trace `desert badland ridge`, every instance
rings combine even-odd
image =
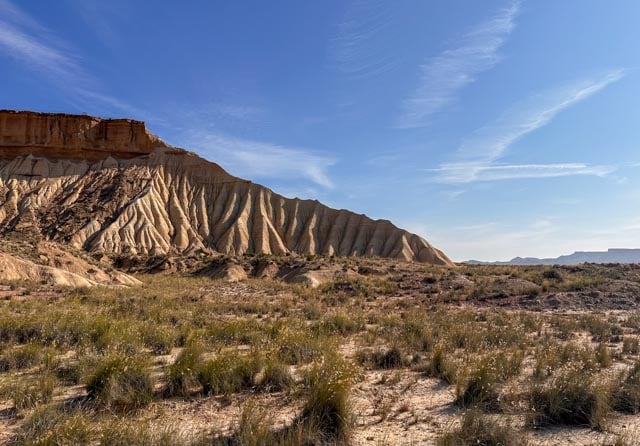
[[[332,209],[316,201],[285,198],[260,185],[232,176],[219,166],[185,150],[172,147],[150,133],[143,122],[127,119],[102,119],[84,115],[55,114],[4,110],[0,112],[0,232],[2,236],[23,231],[40,234],[44,239],[93,253],[162,255],[210,251],[233,255],[249,253],[280,254],[294,253],[345,256],[376,256],[446,265],[452,264],[445,255],[422,238],[398,228],[387,220],[375,220],[349,211]]]

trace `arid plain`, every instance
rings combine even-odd
[[[105,120],[88,116],[1,111],[0,124],[0,443],[18,445],[257,445],[390,444],[491,445],[559,444],[636,445],[640,428],[640,266],[632,264],[540,266],[457,265],[427,241],[386,221],[324,206],[317,201],[286,198],[262,186],[230,175],[219,166],[182,149],[171,147],[147,131],[143,122],[124,119]]]

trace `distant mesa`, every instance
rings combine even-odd
[[[609,249],[606,251],[578,251],[569,255],[565,255],[554,258],[537,258],[529,257],[525,258],[519,257],[514,258],[508,261],[486,262],[472,260],[463,262],[469,264],[517,265],[572,265],[586,263],[614,263],[629,264],[640,263],[640,249],[626,249],[618,248],[616,249]]]
[[[232,176],[219,166],[185,150],[170,146],[148,131],[143,122],[127,119],[102,119],[84,115],[55,114],[0,110],[0,232],[2,236],[40,238],[91,253],[146,255],[187,254],[201,252],[235,255],[249,254],[375,256],[442,265],[453,265],[446,255],[418,236],[398,228],[387,220],[375,220],[349,211],[332,209],[314,200],[288,199],[260,185]]]

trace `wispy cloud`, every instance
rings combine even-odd
[[[253,122],[262,118],[265,114],[265,110],[259,107],[253,106],[241,105],[221,103],[210,104],[210,109],[212,113],[234,119]]]
[[[610,72],[603,76],[598,78],[582,80],[535,96],[511,109],[495,122],[477,130],[468,138],[464,141],[458,151],[458,158],[487,161],[492,161],[500,158],[510,147],[514,143],[523,137],[549,124],[559,113],[580,102],[587,99],[624,76],[624,70],[619,69]]]
[[[345,74],[351,77],[358,78],[367,77],[387,71],[395,66],[397,62],[397,51],[389,46],[389,36],[394,17],[398,14],[399,5],[393,2],[388,2],[384,0],[352,0],[347,10],[344,20],[338,24],[337,36],[333,39],[333,57],[336,67]]]
[[[416,128],[428,126],[433,115],[453,102],[462,89],[475,81],[479,74],[490,69],[498,63],[501,58],[499,51],[516,26],[516,19],[520,9],[520,1],[515,1],[486,22],[482,23],[459,39],[453,47],[447,49],[437,56],[429,59],[420,67],[422,73],[418,88],[403,102],[402,112],[396,122],[396,128]]]
[[[221,101],[204,101],[197,103],[186,103],[174,102],[167,105],[164,111],[157,111],[161,115],[166,115],[168,121],[172,121],[174,129],[185,131],[192,129],[197,129],[202,132],[206,131],[214,133],[233,133],[237,131],[246,132],[250,129],[260,128],[268,124],[271,117],[270,111],[264,107],[240,102],[236,103]]]
[[[118,99],[109,96],[99,91],[98,83],[82,66],[80,57],[75,53],[70,45],[38,23],[37,21],[8,0],[0,0],[0,52],[12,58],[27,67],[39,73],[59,88],[65,91],[74,93],[80,102],[93,105],[96,101],[110,108],[115,108],[129,112],[137,111]]]
[[[434,181],[451,184],[526,178],[545,178],[578,175],[604,176],[614,171],[615,166],[591,165],[580,163],[527,164],[501,164],[497,163],[508,151],[514,143],[529,134],[549,124],[559,113],[599,92],[611,84],[623,78],[625,70],[614,70],[601,77],[583,80],[536,95],[506,112],[496,121],[477,130],[469,137],[464,140],[456,152],[456,161],[441,164],[438,168],[429,170],[438,173]]]
[[[535,164],[510,165],[500,164],[449,163],[441,165],[438,169],[427,169],[438,173],[436,180],[441,183],[452,184],[460,184],[478,181],[490,181],[515,179],[547,178],[580,175],[604,176],[614,171],[616,167],[600,165],[589,165],[581,163]]]
[[[184,136],[188,146],[203,155],[209,157],[229,170],[234,174],[250,178],[273,178],[283,180],[306,180],[326,188],[332,188],[333,184],[327,170],[337,162],[333,157],[300,148],[286,147],[274,144],[231,137],[226,135],[212,132],[192,131]]]
[[[102,1],[104,0],[69,0],[73,6],[73,9],[86,24],[89,31],[95,34],[98,39],[106,46],[114,49],[123,43],[123,37],[119,28],[127,25],[132,14],[129,2],[118,0]]]

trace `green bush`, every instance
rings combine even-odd
[[[527,446],[529,443],[524,434],[515,430],[509,426],[504,426],[494,422],[477,410],[471,410],[466,413],[463,418],[459,427],[445,434],[438,439],[436,444],[439,446]]]
[[[378,350],[370,352],[364,351],[359,351],[356,358],[361,365],[367,365],[377,369],[391,369],[409,365],[406,357],[398,347],[395,346],[387,350]]]
[[[556,341],[549,342],[545,340],[542,345],[537,346],[534,356],[535,360],[534,377],[540,379],[550,376],[555,370],[567,364],[575,364],[580,367],[586,372],[592,372],[598,369],[602,362],[606,363],[606,352],[600,351],[600,358],[589,345],[581,345],[574,343],[561,344]]]
[[[326,354],[322,363],[315,366],[311,369],[307,378],[309,385],[309,395],[300,419],[305,423],[316,426],[318,430],[332,440],[346,441],[350,432],[351,416],[348,398],[354,378],[352,365],[334,353]]]
[[[146,361],[139,357],[126,356],[120,353],[115,353],[104,358],[90,375],[86,383],[87,392],[90,399],[103,406],[111,409],[127,411],[143,407],[152,401],[154,395],[153,390],[154,384]]]
[[[22,380],[7,387],[2,389],[2,393],[12,400],[15,408],[21,411],[26,409],[30,409],[40,404],[45,404],[52,401],[54,390],[57,383],[54,375],[45,373],[35,379],[31,380]]]
[[[465,377],[463,382],[458,384],[456,390],[456,397],[454,404],[460,407],[475,407],[487,410],[497,410],[499,407],[499,396],[496,376],[486,367],[481,367],[471,373],[469,377]]]
[[[640,343],[637,337],[624,337],[623,342],[623,352],[632,355],[637,355],[640,351]]]
[[[262,371],[258,386],[262,389],[269,392],[276,391],[274,392],[287,390],[293,386],[294,382],[289,366],[281,362],[275,358],[269,358],[266,363]]]
[[[609,410],[609,389],[604,386],[595,384],[592,373],[583,369],[580,364],[571,364],[564,369],[559,370],[547,384],[534,384],[529,396],[529,404],[531,412],[530,423],[535,426],[560,425],[588,425],[597,429],[603,429]]]
[[[440,344],[433,348],[433,350],[430,361],[428,363],[424,371],[427,376],[441,379],[445,381],[449,384],[451,384],[455,382],[457,374],[457,365],[449,356],[449,351],[444,345]]]
[[[621,381],[618,387],[614,392],[613,397],[613,408],[618,411],[626,413],[635,414],[640,413],[640,362],[637,362]]]
[[[30,368],[42,363],[49,364],[53,359],[55,355],[55,350],[38,344],[28,344],[7,350],[0,358],[0,372]]]
[[[101,429],[98,442],[98,446],[163,446],[167,445],[176,446],[196,446],[190,444],[185,438],[173,429],[169,428],[153,428],[144,422],[138,421],[128,422],[124,420],[118,419]]]
[[[511,354],[502,352],[484,357],[468,366],[466,372],[458,375],[455,404],[461,407],[476,407],[488,410],[499,410],[499,394],[498,385],[508,379],[519,374],[523,358],[523,353],[519,351]]]
[[[149,348],[153,354],[160,355],[164,355],[169,354],[174,346],[176,339],[175,333],[171,330],[165,327],[149,326],[144,326],[141,335],[142,341],[145,347]]]
[[[262,361],[260,357],[257,353],[252,353],[248,355],[243,355],[237,352],[225,352],[220,354],[214,359],[204,362],[199,366],[198,373],[198,380],[202,388],[203,393],[216,395],[221,394],[227,395],[238,392],[245,389],[251,388],[254,384],[254,379],[256,375],[260,370]]]
[[[92,428],[86,417],[82,414],[65,413],[60,406],[52,405],[48,405],[37,408],[22,425],[18,434],[15,439],[15,444],[27,446],[69,446],[74,445],[89,444],[92,436]]]
[[[202,356],[203,350],[201,345],[196,342],[192,342],[185,346],[177,357],[174,363],[169,366],[166,373],[167,382],[165,388],[165,393],[170,396],[173,395],[187,395],[199,382],[198,375],[202,366]]]
[[[278,358],[287,364],[293,365],[306,364],[321,356],[322,352],[325,347],[323,342],[324,338],[314,335],[308,331],[304,330],[291,330],[287,329],[276,339]]]

